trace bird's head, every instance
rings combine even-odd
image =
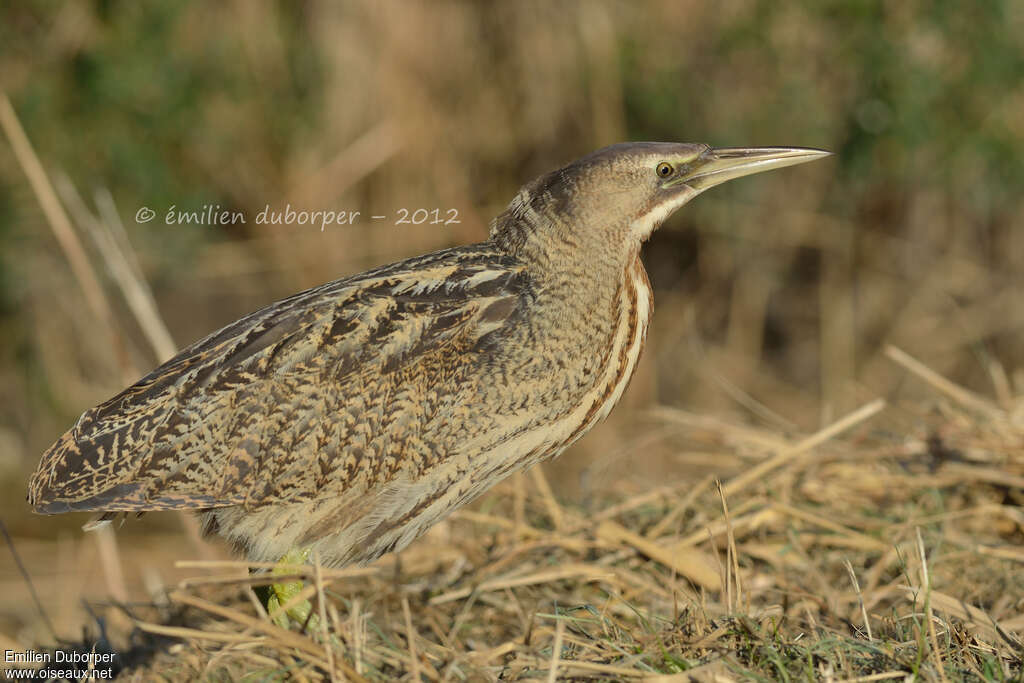
[[[491,237],[513,249],[535,239],[580,247],[597,240],[607,243],[619,241],[638,246],[667,218],[698,194],[725,181],[751,174],[815,160],[830,153],[819,149],[779,147],[715,148],[697,143],[632,142],[613,145],[596,151],[525,185],[503,214],[491,224]]]

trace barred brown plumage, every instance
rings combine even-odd
[[[819,158],[825,151],[794,148],[713,149],[697,144],[627,143],[602,149],[526,185],[491,226],[489,241],[408,259],[299,293],[251,314],[197,342],[112,399],[88,411],[43,456],[29,487],[29,502],[42,514],[94,509],[105,513],[174,509],[198,510],[208,533],[220,533],[253,560],[275,560],[294,548],[315,548],[326,565],[368,561],[406,545],[434,523],[508,474],[558,454],[609,413],[626,388],[643,347],[653,298],[640,257],[641,245],[664,218],[708,187],[741,175]]]

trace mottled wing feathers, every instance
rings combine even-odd
[[[323,285],[268,306],[200,340],[120,394],[90,410],[45,453],[30,483],[29,500],[38,513],[56,513],[74,510],[122,511],[262,505],[308,499],[326,488],[365,490],[382,484],[405,467],[427,466],[425,460],[443,455],[431,452],[430,430],[438,427],[450,405],[429,391],[430,383],[444,379],[458,388],[460,368],[499,352],[504,331],[516,322],[524,297],[530,296],[529,282],[521,263],[485,244],[436,252]],[[458,400],[457,390],[446,399]]]

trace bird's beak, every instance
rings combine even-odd
[[[710,148],[694,160],[679,178],[670,184],[684,184],[699,192],[729,180],[752,174],[807,162],[831,155],[828,151],[810,148],[768,147],[757,147],[753,148]]]

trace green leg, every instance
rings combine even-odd
[[[280,607],[287,604],[293,597],[302,591],[304,585],[301,580],[293,580],[280,583],[275,583],[270,586],[270,596],[267,602],[268,613],[272,615],[273,621],[279,626],[286,629],[290,628],[290,621],[294,621],[300,626],[306,626],[311,631],[319,629],[319,621],[316,615],[312,613],[312,604],[307,600],[303,600],[280,612]],[[271,571],[272,575],[286,575],[294,572],[293,566],[307,564],[309,559],[309,549],[301,551],[294,550],[285,555]]]

